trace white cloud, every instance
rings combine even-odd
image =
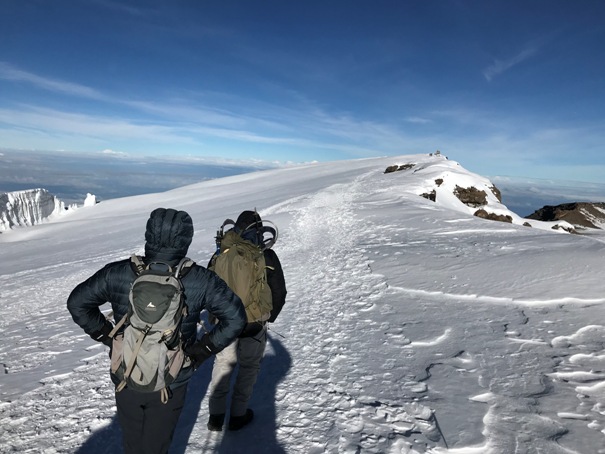
[[[432,122],[432,120],[420,117],[414,116],[410,116],[412,117],[406,117],[405,120],[407,122],[417,124],[427,124]]]
[[[506,60],[500,60],[496,59],[493,64],[486,68],[483,72],[484,75],[487,80],[490,81],[495,77],[501,74],[522,62],[528,59],[537,53],[538,48],[532,46],[523,50],[516,55]]]
[[[24,82],[29,83],[39,88],[55,92],[58,92],[74,96],[84,97],[94,99],[104,99],[105,97],[98,91],[84,85],[47,78],[19,69],[6,62],[0,61],[0,79],[18,82]]]
[[[105,149],[101,151],[102,154],[116,156],[120,157],[124,156],[128,156],[128,154],[124,152],[116,151],[109,149]]]
[[[114,10],[119,13],[124,13],[129,14],[133,16],[140,17],[145,15],[146,11],[145,9],[125,5],[121,2],[108,0],[93,0],[93,2],[103,7]]]

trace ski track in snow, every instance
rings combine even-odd
[[[582,318],[564,308],[572,300],[522,302],[514,298],[494,298],[488,295],[457,295],[439,291],[429,292],[410,285],[392,285],[386,277],[372,270],[374,253],[398,255],[398,249],[420,242],[412,231],[404,241],[397,238],[402,226],[383,226],[380,233],[368,218],[359,215],[375,181],[366,174],[348,185],[335,185],[312,195],[290,199],[268,209],[265,216],[280,215],[291,218],[277,249],[285,269],[289,292],[287,303],[277,323],[271,327],[267,353],[251,404],[257,415],[250,428],[239,432],[208,433],[205,426],[208,414],[205,392],[210,366],[202,367],[192,382],[172,453],[216,452],[231,453],[490,453],[605,453],[605,326],[582,326]],[[5,370],[0,385],[3,401],[0,405],[0,453],[119,453],[120,434],[115,419],[113,388],[109,380],[107,351],[77,330],[63,304],[72,288],[102,264],[125,254],[116,250],[107,256],[83,260],[82,271],[58,281],[54,267],[0,277],[4,310],[13,315],[0,321],[0,358]],[[38,367],[54,365],[38,385],[23,396],[8,394],[12,377],[35,376]],[[576,396],[577,407],[560,408],[560,395]],[[568,432],[584,444],[565,447]],[[38,304],[23,300],[22,295],[37,294]],[[79,354],[79,364],[73,368],[73,353]],[[464,244],[453,252],[465,254]],[[439,317],[442,311],[456,319]],[[450,230],[443,237],[462,233]]]

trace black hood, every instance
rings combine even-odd
[[[146,258],[173,262],[181,259],[186,256],[193,237],[194,231],[192,219],[187,212],[172,209],[158,208],[151,213],[146,225],[145,240],[145,254]]]
[[[262,244],[262,232],[261,234],[262,221],[260,215],[255,211],[245,210],[238,217],[233,230],[244,239],[253,243],[259,246]]]
[[[244,211],[239,215],[235,224],[236,231],[239,233],[245,231],[249,227],[255,227],[260,228],[262,225],[262,221],[260,215],[255,211],[246,210],[248,211]],[[257,223],[259,225],[253,225]]]

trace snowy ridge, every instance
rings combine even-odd
[[[523,226],[488,194],[487,207],[513,217],[512,224],[473,217],[468,206],[446,193],[439,196],[445,185],[488,189],[490,182],[473,175],[454,162],[436,156],[416,155],[318,164],[259,172],[203,182],[163,193],[107,201],[30,229],[17,229],[1,236],[0,291],[3,316],[0,325],[0,353],[5,373],[0,375],[0,452],[90,453],[95,454],[121,452],[106,347],[95,343],[75,327],[64,305],[72,288],[109,261],[142,252],[145,223],[151,210],[159,206],[186,209],[192,216],[196,231],[189,255],[203,265],[214,251],[213,235],[224,219],[254,206],[281,229],[275,248],[283,264],[289,291],[287,303],[276,323],[270,326],[268,348],[251,404],[256,416],[250,427],[239,432],[209,433],[206,429],[209,364],[199,369],[193,379],[171,453],[407,453],[506,454],[513,453],[594,454],[605,453],[605,351],[603,345],[605,296],[600,275],[605,265],[605,235],[567,235],[551,229],[552,223],[531,222],[534,228]],[[414,162],[415,168],[384,174],[385,167]],[[437,196],[434,202],[419,195],[435,188]]]
[[[482,210],[488,215],[493,215],[508,218],[506,222],[542,229],[551,229],[563,232],[570,232],[574,230],[573,226],[565,221],[547,222],[530,220],[521,217],[509,210],[501,201],[499,190],[489,179],[468,171],[458,163],[442,155],[433,155],[427,159],[421,158],[411,159],[405,162],[400,162],[395,165],[403,170],[392,173],[393,177],[405,178],[410,180],[406,186],[405,191],[429,198],[441,207],[468,214],[477,216],[477,211]],[[460,192],[466,191],[471,191],[480,197],[465,197]],[[484,199],[480,202],[474,203],[478,199]]]

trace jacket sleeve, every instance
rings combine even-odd
[[[272,323],[274,322],[285,304],[286,296],[287,292],[284,274],[281,264],[276,253],[271,249],[267,249],[265,252],[265,257],[266,265],[271,268],[267,268],[267,281],[272,293],[272,302],[273,306],[270,317],[268,321]]]
[[[233,342],[239,335],[243,329],[247,321],[245,310],[242,302],[238,296],[213,272],[200,268],[206,275],[205,308],[217,319],[217,323],[209,334],[209,340],[212,346],[211,350],[215,353],[221,350]]]
[[[89,278],[75,287],[69,296],[67,302],[67,307],[75,323],[81,327],[87,334],[91,335],[101,330],[106,322],[106,318],[101,312],[100,307],[107,302],[115,302],[115,291],[111,289],[115,283],[115,275],[112,279],[112,271],[116,266],[110,263]]]

